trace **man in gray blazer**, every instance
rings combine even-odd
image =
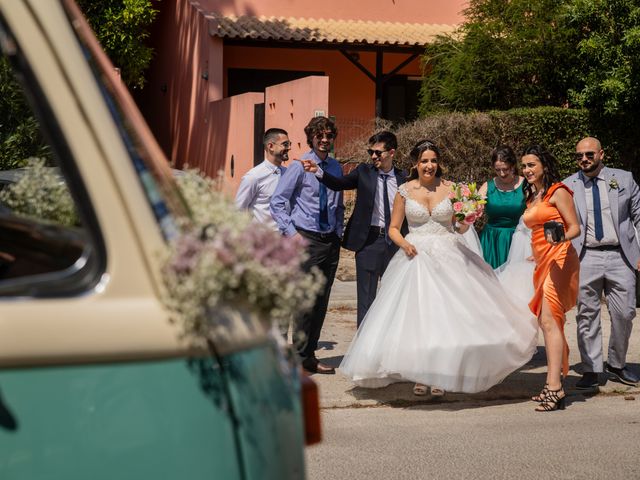
[[[604,368],[601,321],[601,296],[604,291],[611,320],[611,331],[606,366],[609,379],[629,385],[637,385],[640,380],[639,375],[626,366],[626,356],[635,312],[635,299],[636,270],[640,268],[640,249],[635,231],[640,229],[640,190],[630,172],[606,167],[603,163],[604,152],[598,139],[588,136],[577,143],[575,157],[580,171],[563,181],[574,193],[574,201],[581,226],[581,235],[572,241],[580,259],[580,277],[576,319],[577,323],[578,344],[583,365],[583,377],[575,384],[578,389],[590,389],[598,386],[598,373],[603,372]]]

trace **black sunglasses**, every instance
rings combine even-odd
[[[389,150],[379,150],[367,149],[366,151],[369,156],[373,156],[375,153],[378,157],[383,156],[381,155]]]
[[[315,135],[315,137],[316,139],[321,140],[325,137],[329,140],[333,140],[334,139],[336,135],[333,133],[319,133]]]
[[[592,160],[595,158],[596,152],[592,151],[588,151],[586,152],[576,152],[574,155],[575,160],[578,161],[582,160],[583,156],[586,156],[588,160]]]

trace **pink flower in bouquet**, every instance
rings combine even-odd
[[[233,246],[226,242],[222,242],[217,245],[217,249],[215,252],[218,260],[224,265],[228,267],[232,266],[237,262],[237,258],[233,249]]]
[[[197,236],[192,234],[185,234],[176,242],[175,253],[168,265],[169,268],[180,275],[190,274],[196,266],[199,256],[203,249],[203,244]]]
[[[476,183],[464,184],[466,183],[454,183],[450,194],[449,195],[456,220],[468,224],[472,224],[483,214],[484,206],[486,202],[485,198],[479,194]]]

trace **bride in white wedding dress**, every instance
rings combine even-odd
[[[451,391],[472,393],[486,390],[529,361],[536,351],[538,327],[526,304],[515,303],[499,281],[490,266],[467,246],[461,235],[454,231],[453,208],[448,196],[451,184],[440,177],[438,148],[429,140],[417,144],[410,154],[416,163],[408,182],[400,187],[394,203],[389,236],[400,248],[391,261],[382,279],[380,289],[340,365],[340,371],[361,387],[377,388],[401,381],[416,381],[415,394],[426,394],[426,385],[430,385],[433,394]],[[403,238],[399,229],[406,215],[410,232]]]

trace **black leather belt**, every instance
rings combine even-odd
[[[585,248],[592,250],[605,251],[611,251],[618,250],[620,249],[620,245],[600,245],[598,246],[586,246]]]
[[[375,226],[371,225],[369,229],[369,233],[372,234],[382,237],[386,236],[385,235],[385,228],[383,227]]]
[[[299,228],[295,229],[303,236],[321,241],[334,240],[337,238],[337,234],[333,231],[331,232],[327,232],[323,233],[310,231]]]

